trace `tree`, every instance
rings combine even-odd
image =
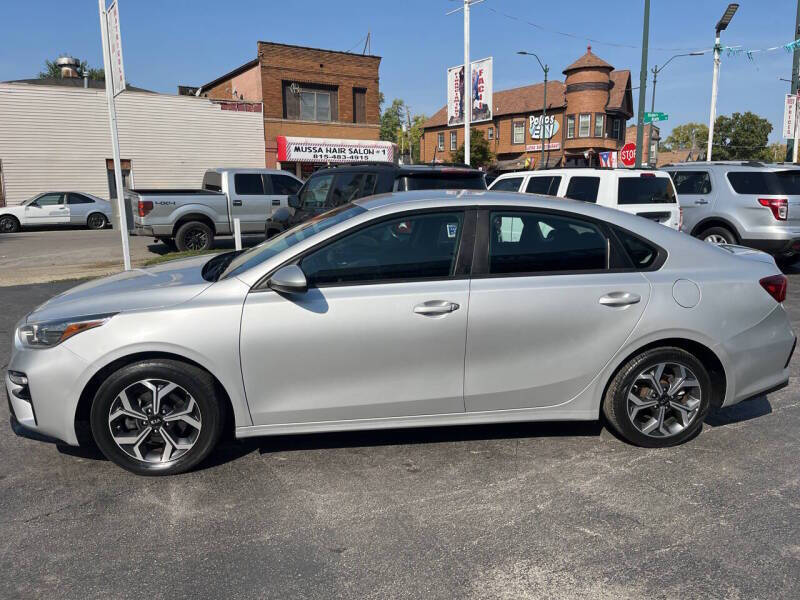
[[[390,141],[397,144],[407,151],[410,145],[413,162],[420,162],[420,140],[422,136],[424,122],[428,119],[424,114],[410,115],[408,108],[401,99],[394,99],[390,107],[383,111],[381,116],[380,139],[386,141]],[[410,129],[404,133],[402,130],[403,124],[408,124],[409,118],[411,123]],[[382,103],[382,93],[378,101]]]
[[[768,160],[771,162],[782,162],[785,160],[787,151],[787,145],[784,143],[776,142],[771,144],[767,147],[767,151],[769,156]]]
[[[401,99],[395,98],[389,107],[384,110],[381,116],[380,129],[380,139],[386,141],[390,141],[394,143],[398,143],[398,133],[402,124],[405,112],[405,107],[404,103]]]
[[[41,79],[45,79],[54,78],[58,79],[62,78],[62,74],[61,67],[55,63],[57,61],[45,60],[45,69],[39,73],[38,77]],[[104,70],[100,68],[93,68],[89,67],[87,61],[81,61],[79,68],[79,72],[83,77],[83,74],[88,75],[89,79],[96,80],[104,80]]]
[[[682,125],[676,126],[664,142],[663,145],[667,150],[690,149],[693,147],[701,149],[707,147],[708,135],[708,126],[695,122],[691,122]]]
[[[494,163],[495,156],[491,150],[489,143],[481,130],[471,128],[470,139],[471,146],[470,155],[470,164],[474,167],[487,167]],[[451,153],[451,161],[457,163],[465,163],[465,151],[463,143],[454,153]]]
[[[731,117],[720,115],[715,122],[714,143],[712,151],[712,159],[725,160],[770,160],[770,152],[767,147],[768,137],[773,128],[768,120],[749,111],[744,113],[733,113]]]

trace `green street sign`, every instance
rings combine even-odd
[[[644,123],[651,123],[657,121],[664,121],[668,120],[668,114],[661,112],[644,112]]]

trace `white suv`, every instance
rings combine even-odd
[[[627,169],[623,168],[568,168],[537,171],[522,171],[503,174],[493,181],[489,189],[496,191],[510,191],[549,195],[596,203],[651,219],[674,229],[680,229],[682,215],[677,195],[669,175],[663,171]]]

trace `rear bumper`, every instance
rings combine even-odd
[[[773,255],[777,255],[800,254],[800,236],[787,239],[741,239],[741,245],[757,249]]]

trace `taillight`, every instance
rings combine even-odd
[[[768,277],[762,278],[759,282],[762,287],[774,298],[776,302],[781,303],[785,300],[787,292],[787,278],[783,275],[774,275]]]
[[[759,198],[758,202],[763,206],[770,208],[775,219],[783,221],[787,220],[788,214],[788,200],[784,198],[771,199],[767,198]]]
[[[153,201],[145,201],[140,199],[138,202],[138,214],[140,217],[144,217],[152,211],[153,207]]]

